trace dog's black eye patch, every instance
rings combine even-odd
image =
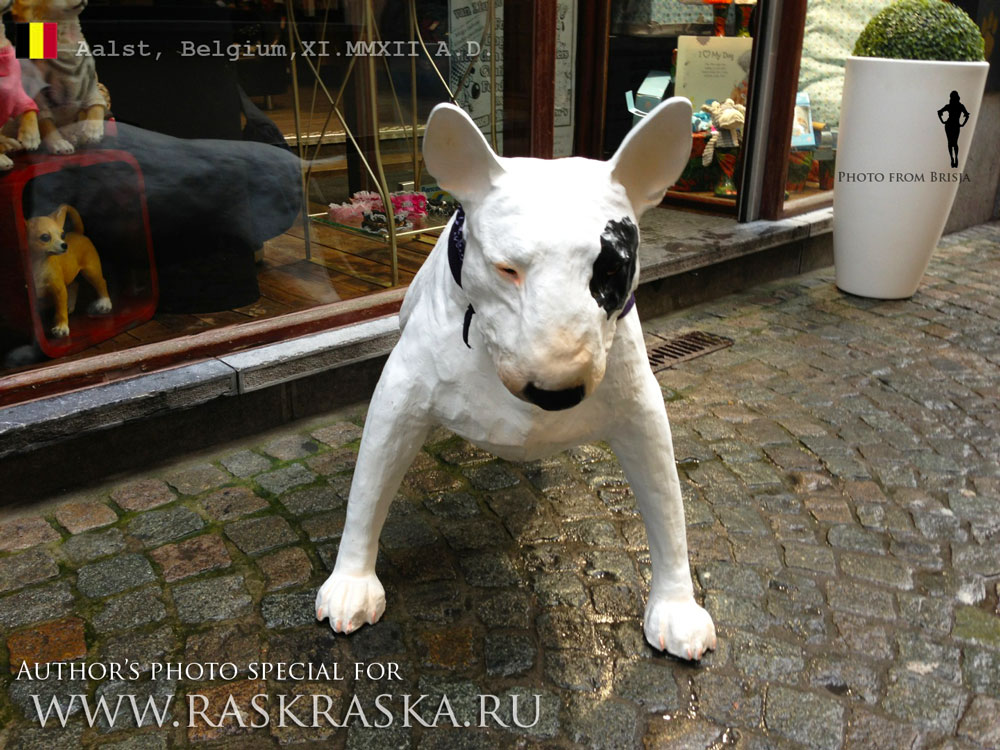
[[[612,220],[608,221],[600,238],[601,251],[594,263],[589,287],[592,295],[597,302],[607,313],[609,319],[615,311],[620,310],[627,301],[635,269],[638,243],[638,231],[636,226],[627,216],[618,221]]]

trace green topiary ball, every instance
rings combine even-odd
[[[984,61],[985,44],[979,29],[965,11],[943,0],[899,0],[873,16],[859,37],[853,52],[854,56],[939,61]]]

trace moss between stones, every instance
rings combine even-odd
[[[972,606],[960,607],[955,612],[955,623],[953,631],[954,637],[963,640],[972,641],[978,645],[996,649],[1000,647],[1000,617]]]
[[[984,61],[985,44],[979,29],[965,11],[942,0],[899,0],[881,11],[872,18],[859,37],[853,52],[854,56],[937,61]]]

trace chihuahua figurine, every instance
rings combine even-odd
[[[38,119],[38,106],[25,92],[22,86],[21,67],[16,57],[14,47],[6,36],[0,23],[0,126],[12,120],[20,121],[11,127],[17,127],[17,137],[0,136],[0,170],[12,169],[13,163],[7,153],[23,150],[36,150],[40,144],[40,137]],[[13,0],[0,0],[0,16],[5,14],[12,8]]]
[[[75,310],[78,287],[77,276],[82,275],[97,293],[98,297],[87,310],[92,314],[104,314],[111,311],[112,305],[96,248],[84,234],[83,222],[77,210],[71,206],[63,204],[51,214],[32,218],[27,221],[27,232],[37,296],[51,299],[55,306],[54,324],[50,332],[57,337],[69,336],[69,314]],[[73,224],[73,232],[66,228],[67,216]]]
[[[78,16],[87,7],[87,0],[14,0],[14,15],[21,22],[58,22],[58,56],[54,59],[33,61],[47,85],[36,97],[39,107],[39,127],[41,138],[48,151],[58,154],[74,153],[74,144],[96,144],[103,138],[107,102],[100,89],[93,56],[83,36]]]

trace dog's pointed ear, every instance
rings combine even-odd
[[[637,219],[650,207],[658,204],[669,187],[676,182],[690,158],[692,138],[691,131],[692,106],[685,97],[672,97],[659,104],[630,131],[611,160],[613,179],[625,187]]]
[[[61,204],[50,216],[55,222],[61,230],[64,228],[66,218],[69,207],[67,204]]]
[[[486,195],[504,170],[497,156],[490,147],[482,133],[467,114],[457,106],[443,103],[436,106],[432,111],[427,122],[423,143],[423,158],[427,170],[438,182],[440,186],[461,201],[477,201]]]

